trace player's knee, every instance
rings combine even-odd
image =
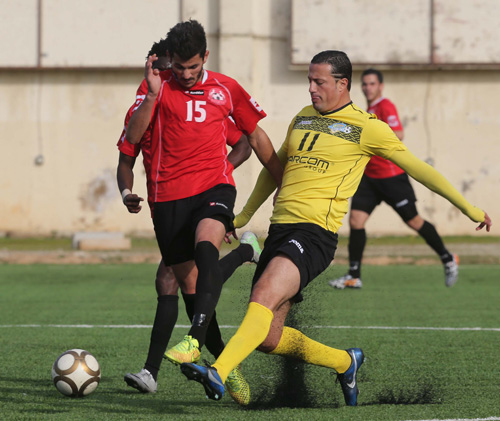
[[[411,228],[416,231],[419,231],[422,227],[425,221],[418,215],[417,215],[406,221],[404,222]]]
[[[253,290],[251,294],[250,301],[255,302],[265,307],[274,312],[282,303],[285,299],[280,296],[275,294],[273,290],[262,286],[257,283]]]
[[[157,279],[156,284],[156,289],[158,296],[167,295],[176,295],[178,294],[178,290],[179,288],[177,282],[165,283]]]
[[[366,213],[361,211],[355,210],[351,210],[349,218],[349,224],[351,229],[363,229],[365,226],[366,220],[367,220],[369,216],[370,215]]]
[[[156,279],[155,283],[158,296],[167,295],[177,295],[178,287],[178,283],[176,278],[171,267],[170,266],[166,266],[161,263],[159,267],[156,275]]]

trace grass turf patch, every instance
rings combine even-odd
[[[294,308],[288,322],[314,339],[337,348],[362,347],[368,359],[359,372],[359,408],[345,408],[340,388],[331,370],[254,352],[244,363],[243,372],[252,387],[252,405],[242,410],[226,395],[221,402],[206,401],[201,385],[185,380],[178,368],[165,362],[160,372],[158,394],[143,395],[125,386],[124,373],[139,371],[145,360],[156,303],[154,284],[156,265],[0,265],[0,312],[2,343],[0,375],[0,411],[2,419],[101,420],[166,418],[189,419],[261,419],[265,417],[281,417],[287,419],[368,419],[372,420],[454,418],[484,418],[500,415],[497,388],[500,369],[496,363],[500,341],[500,316],[498,312],[498,266],[462,265],[458,285],[445,289],[441,266],[364,266],[364,289],[338,291],[328,286],[327,280],[344,271],[345,267],[330,267],[304,291],[305,301]],[[50,369],[59,354],[70,348],[84,348],[96,356],[102,367],[102,381],[95,393],[83,399],[71,399],[60,395],[51,382]],[[254,265],[244,265],[224,287],[217,312],[224,339],[229,339],[245,313]],[[142,325],[146,328],[107,327],[77,328],[47,325]],[[170,343],[176,344],[189,329],[177,327]],[[181,303],[178,324],[189,324]],[[436,329],[475,327],[498,330],[431,330]],[[43,325],[39,327],[6,327],[6,325]]]

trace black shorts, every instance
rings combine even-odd
[[[233,211],[236,195],[234,186],[227,184],[220,184],[202,193],[188,198],[165,202],[158,202],[154,203],[153,220],[157,240],[165,265],[179,264],[194,259],[194,251],[195,231],[198,224],[202,219],[208,218],[215,219],[223,223],[227,232],[234,229],[233,222],[234,216]]]
[[[297,223],[293,224],[271,224],[268,235],[253,278],[253,284],[254,286],[271,260],[280,253],[287,255],[295,264],[299,270],[300,274],[300,287],[299,292],[295,297],[296,302],[301,301],[302,297],[300,291],[329,266],[333,259],[337,247],[338,239],[338,235],[322,228],[315,224],[307,223]]]
[[[392,177],[379,179],[370,177],[363,175],[362,179],[358,188],[352,199],[351,205],[351,209],[363,211],[369,214],[383,201],[393,208],[399,215],[406,222],[418,215],[415,204],[416,198],[414,191],[410,183],[408,175],[405,173]]]

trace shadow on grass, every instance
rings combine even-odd
[[[323,398],[318,397],[322,391],[311,385],[306,376],[307,365],[299,361],[283,358],[281,358],[270,366],[266,367],[266,372],[272,372],[274,381],[259,388],[259,392],[252,392],[252,399],[250,405],[246,408],[249,410],[256,410],[282,408],[339,408],[339,403],[332,395],[332,401],[326,405]]]
[[[410,384],[401,387],[401,386],[396,389],[387,387],[380,390],[372,401],[363,403],[363,405],[433,405],[442,404],[442,396],[441,388],[435,379],[425,378],[427,379],[418,379]]]
[[[247,409],[252,410],[256,410],[280,408],[337,408],[341,405],[334,394],[327,404],[324,399],[324,393],[330,393],[330,391],[325,391],[323,384],[318,384],[312,367],[298,360],[287,358],[267,356],[271,362],[266,365],[265,371],[268,378],[272,378],[270,384],[264,384],[260,389],[258,393],[252,391],[252,397],[251,402]],[[300,324],[298,319],[301,317],[294,307],[287,317],[287,326],[297,326]]]

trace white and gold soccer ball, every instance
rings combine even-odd
[[[52,369],[52,376],[55,386],[59,392],[66,396],[73,397],[83,397],[88,395],[94,391],[99,384],[101,376],[101,371],[100,366],[96,358],[90,352],[80,349],[71,349],[61,354],[54,363]]]

